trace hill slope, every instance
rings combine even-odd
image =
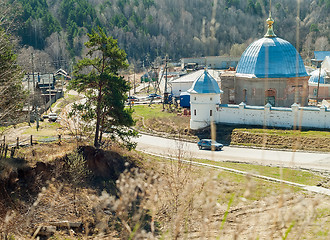
[[[22,44],[46,51],[55,61],[65,58],[69,59],[82,54],[84,35],[92,29],[99,25],[107,30],[108,34],[119,40],[119,44],[128,54],[130,60],[144,60],[147,64],[158,57],[162,57],[167,53],[174,61],[184,57],[229,54],[239,56],[248,44],[255,39],[261,38],[265,32],[265,22],[270,7],[268,0],[215,0],[211,1],[193,0],[145,0],[141,1],[133,0],[37,0],[31,1],[19,0],[23,10],[19,20],[22,24],[17,32],[21,39]],[[330,0],[304,0],[300,1],[286,0],[278,0],[272,7],[272,15],[275,20],[275,33],[280,37],[289,41],[298,48],[305,58],[311,58],[314,50],[329,50],[330,30],[328,26],[330,5]],[[54,47],[64,45],[65,54],[54,51]]]

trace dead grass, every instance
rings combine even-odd
[[[258,130],[254,129],[249,130],[243,129],[235,129],[231,135],[231,144],[238,145],[251,146],[255,146],[272,148],[289,149],[298,150],[319,151],[323,151],[327,152],[330,151],[329,144],[330,146],[330,136],[329,132],[315,131],[309,131],[305,132],[288,130],[266,130],[262,133],[262,129]]]
[[[19,158],[23,158],[29,163],[30,163],[32,167],[36,162],[40,161],[48,163],[53,161],[58,158],[62,158],[68,153],[74,151],[77,147],[77,142],[73,141],[62,141],[61,144],[57,143],[42,143],[38,144],[28,147],[19,149],[16,156]],[[80,143],[83,144],[85,143]]]
[[[32,127],[29,128],[25,130],[22,134],[24,137],[24,135],[27,136],[33,135],[34,136],[38,139],[46,136],[48,137],[52,136],[56,136],[57,137],[60,132],[61,126],[60,124],[56,122],[51,122],[45,121],[39,123],[39,127],[37,131],[36,124],[33,124]]]
[[[73,192],[73,184],[65,178],[67,172],[62,172],[57,168],[55,177],[42,181],[48,174],[35,175],[35,183],[31,183],[30,187],[34,188],[33,184],[39,184],[40,191],[36,196],[27,197],[32,192],[23,189],[29,186],[21,185],[19,192],[25,194],[24,199],[12,194],[13,201],[0,224],[0,229],[5,229],[6,236],[13,236],[20,239],[29,239],[39,226],[48,225],[52,222],[65,220],[73,222],[81,222],[84,227],[79,229],[58,228],[54,237],[61,239],[67,238],[72,239],[92,238],[97,239],[327,239],[330,228],[330,198],[320,195],[307,193],[297,188],[281,184],[271,183],[258,179],[226,172],[198,167],[178,161],[171,161],[114,147],[110,150],[117,152],[119,157],[135,159],[137,168],[124,172],[116,182],[116,194],[111,193],[105,180],[102,194],[99,188],[81,183],[77,190]],[[20,150],[28,162],[44,161],[50,163],[57,161],[60,152],[62,157],[72,152],[76,146],[74,142],[61,145],[47,144]],[[176,157],[180,160],[184,151],[179,149]],[[3,211],[5,205],[0,205]]]
[[[194,138],[190,133],[189,128],[189,124],[190,118],[186,116],[181,116],[181,109],[176,109],[172,107],[171,109],[167,108],[164,111],[161,104],[154,104],[150,106],[140,105],[134,106],[134,111],[133,116],[137,121],[136,128],[142,131],[164,133],[162,134],[178,135],[178,134],[186,136],[186,135]]]
[[[310,171],[306,171],[299,169],[286,168],[266,166],[250,164],[245,163],[225,162],[215,161],[209,160],[193,159],[194,161],[199,162],[206,163],[227,168],[239,170],[253,174],[257,174],[283,180],[301,184],[315,186],[324,183],[328,182],[330,176],[326,173],[314,172]]]
[[[157,200],[147,206],[156,206],[157,211],[156,218],[162,225],[163,238],[168,239],[278,239],[291,239],[299,236],[305,239],[315,239],[309,232],[325,231],[330,228],[330,224],[323,225],[314,223],[317,221],[324,222],[328,217],[322,216],[323,220],[318,219],[316,212],[321,208],[329,209],[329,198],[320,195],[308,194],[296,188],[280,184],[270,183],[244,176],[190,166],[183,166],[178,162],[170,162],[165,164],[161,162],[157,165],[152,161],[153,169],[161,169],[161,179],[157,188]]]

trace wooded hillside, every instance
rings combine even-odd
[[[90,32],[92,28],[99,26],[105,29],[108,35],[118,39],[119,45],[127,52],[130,62],[144,61],[148,64],[158,57],[163,57],[167,53],[173,61],[185,57],[216,55],[227,55],[239,56],[249,43],[263,36],[265,32],[265,24],[270,6],[268,0],[122,0],[9,0],[22,6],[18,17],[19,27],[15,33],[20,37],[21,46],[26,48],[31,46],[35,49],[44,51],[52,62],[64,61],[69,62],[74,58],[82,55],[86,32]],[[277,36],[287,40],[297,47],[304,59],[312,58],[314,50],[329,50],[330,34],[329,24],[330,0],[277,0],[272,2],[272,16],[275,20],[274,30]]]

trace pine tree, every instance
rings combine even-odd
[[[134,124],[131,114],[131,110],[125,108],[126,93],[130,88],[129,83],[122,77],[118,75],[119,70],[128,67],[125,51],[119,48],[116,40],[111,37],[107,37],[102,29],[98,27],[98,33],[93,29],[92,34],[88,34],[89,40],[84,45],[89,49],[87,57],[77,63],[74,73],[75,78],[71,81],[70,88],[77,90],[79,92],[84,92],[86,96],[86,103],[82,104],[76,104],[73,110],[80,112],[83,120],[86,121],[90,120],[96,122],[95,127],[94,146],[99,147],[102,140],[102,133],[107,132],[113,140],[119,137],[126,146],[130,148],[135,146],[130,141],[130,137],[136,135],[136,132],[127,128]]]

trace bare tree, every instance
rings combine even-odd
[[[59,33],[57,32],[54,33],[46,39],[46,46],[45,51],[49,56],[54,64],[55,68],[67,67],[67,63],[69,62],[69,54],[67,50],[66,41],[67,36],[66,35],[63,31]]]
[[[330,45],[329,44],[328,38],[323,36],[318,38],[317,38],[315,42],[315,50],[318,51],[323,51],[328,50]]]
[[[39,50],[37,50],[30,46],[30,47],[20,49],[18,53],[17,59],[17,63],[21,66],[25,73],[31,72],[32,67],[32,63],[33,65],[34,72],[47,73],[54,72],[55,68],[54,63],[51,57],[47,52]],[[33,64],[32,61],[32,54],[33,56]]]

